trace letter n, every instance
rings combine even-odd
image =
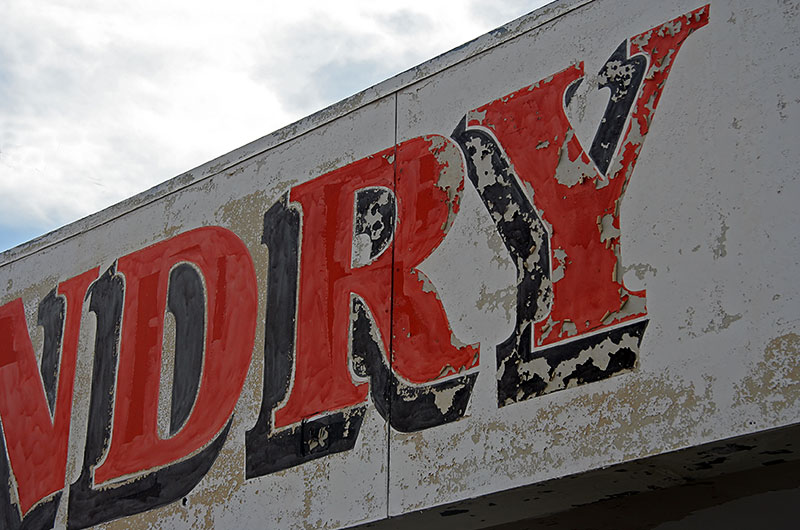
[[[9,530],[23,528],[51,528],[65,482],[78,340],[84,295],[89,285],[98,275],[96,268],[61,283],[39,303],[38,323],[43,326],[45,336],[40,369],[29,334],[22,299],[18,298],[0,308],[0,417],[2,424],[0,431],[0,526]],[[12,500],[12,475],[16,488],[17,507]]]

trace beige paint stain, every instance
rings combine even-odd
[[[218,511],[220,506],[228,506],[236,491],[242,487],[244,482],[244,460],[243,447],[241,451],[231,448],[230,437],[209,472],[201,481],[185,498],[185,503],[180,499],[164,507],[133,515],[97,526],[106,530],[126,530],[131,528],[166,529],[169,521],[179,519],[189,527],[208,529],[215,528],[214,513]]]
[[[574,392],[571,399],[560,402],[539,397],[540,407],[528,421],[511,423],[502,419],[470,422],[460,431],[435,440],[418,434],[393,436],[404,445],[411,444],[403,453],[412,452],[427,461],[426,473],[393,482],[390,497],[404,490],[425,490],[428,496],[402,503],[403,512],[430,506],[432,499],[460,498],[498,481],[533,483],[588,468],[600,467],[610,463],[673,450],[685,444],[687,434],[703,432],[704,423],[718,411],[711,390],[713,381],[705,378],[700,387],[676,377],[639,373],[636,378],[626,377],[616,378],[622,385],[609,391]],[[500,410],[511,410],[521,404],[515,404]],[[491,445],[484,445],[482,440],[492,440]],[[447,455],[459,454],[457,461]],[[478,470],[492,470],[488,474]]]
[[[742,380],[736,387],[736,397],[734,403],[736,407],[751,407],[756,405],[764,421],[780,419],[786,413],[796,409],[800,401],[800,335],[791,332],[770,340],[764,350],[763,358],[752,367],[750,375]]]
[[[476,309],[485,312],[493,312],[502,309],[507,321],[512,321],[515,309],[516,298],[517,290],[516,286],[509,286],[493,291],[488,291],[485,285],[481,285],[479,292],[479,297],[475,304]]]
[[[269,194],[260,190],[226,204],[217,211],[218,222],[239,236],[248,248],[254,265],[258,289],[258,308],[256,320],[254,348],[252,358],[236,411],[236,418],[254,422],[258,415],[263,384],[264,356],[264,324],[268,308],[266,307],[268,272],[268,248],[260,242],[263,231],[263,215],[280,197],[280,189]]]

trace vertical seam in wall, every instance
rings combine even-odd
[[[389,339],[389,363],[390,373],[393,373],[394,363],[393,339],[394,333],[394,306],[395,284],[394,278],[395,264],[395,249],[399,224],[399,214],[400,206],[397,193],[398,131],[398,92],[394,92],[394,145],[393,168],[393,191],[395,202],[395,215],[391,249],[392,254],[390,274],[390,316]],[[392,400],[394,391],[391,378],[387,390],[388,394],[387,399],[389,405],[387,423],[387,433],[386,437],[387,449],[386,496],[386,518],[390,517],[391,450],[391,430]]]

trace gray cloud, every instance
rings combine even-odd
[[[543,3],[493,2],[490,9],[476,3],[407,1],[400,5],[345,0],[328,4],[298,0],[288,6],[251,0],[230,0],[223,5],[186,1],[146,0],[124,4],[103,1],[5,0],[0,7],[0,246],[7,247],[108,206],[348,96],[464,42]]]

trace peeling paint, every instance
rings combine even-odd
[[[42,364],[45,333],[36,323],[39,301],[75,267],[110,267],[116,258],[200,226],[218,225],[233,232],[247,248],[254,263],[258,306],[253,351],[258,354],[249,369],[225,443],[209,472],[191,491],[167,505],[100,524],[102,528],[223,528],[262,526],[336,529],[548,480],[677,450],[735,434],[776,429],[798,421],[799,388],[796,289],[784,279],[796,264],[790,187],[795,158],[791,136],[771,137],[793,117],[786,72],[788,43],[766,8],[728,9],[737,38],[706,30],[688,40],[694,51],[677,57],[684,38],[708,20],[706,7],[624,41],[626,56],[612,55],[595,77],[574,59],[591,46],[618,47],[625,27],[652,28],[651,9],[625,13],[616,24],[577,37],[554,57],[529,57],[534,45],[568,31],[570,18],[593,13],[598,4],[566,2],[541,29],[528,19],[497,33],[491,40],[466,46],[457,57],[401,74],[412,87],[372,89],[168,184],[162,191],[136,198],[100,221],[80,224],[2,266],[0,306],[21,297],[37,364]],[[367,269],[388,256],[420,248],[418,239],[393,240],[405,226],[412,235],[428,229],[448,238],[433,261],[408,260],[396,277],[391,260],[378,279],[340,280],[342,297],[321,301],[302,317],[287,310],[287,336],[297,341],[296,325],[322,333],[326,308],[342,305],[344,379],[362,392],[354,406],[320,408],[289,425],[275,426],[275,410],[287,404],[285,395],[264,409],[270,427],[256,439],[263,447],[283,434],[299,448],[292,464],[248,477],[246,439],[258,420],[270,375],[285,369],[288,393],[296,378],[297,342],[270,349],[279,304],[268,296],[280,288],[276,246],[263,243],[282,228],[262,222],[268,209],[298,188],[363,159],[366,165],[341,177],[316,204],[338,208],[347,230],[302,235],[295,262],[326,253],[300,245],[312,241],[345,241],[328,247],[343,269]],[[561,107],[568,86],[582,78],[584,90],[615,82],[608,104],[639,96],[627,112],[618,145],[601,137],[595,151],[584,149]],[[451,323],[417,360],[436,366],[417,381],[398,372],[404,342],[421,334],[397,318],[397,307],[374,302],[400,296],[409,285],[442,308]],[[168,312],[160,339],[158,436],[168,440],[177,322]],[[396,211],[419,194],[397,192],[417,162],[430,168],[431,216],[413,219],[381,210],[394,201]],[[89,408],[94,330],[82,332],[74,407]],[[66,485],[80,479],[88,411],[71,426]],[[363,204],[348,185],[367,174],[367,167],[384,171],[385,180]],[[737,449],[729,446],[691,462],[692,470],[719,470]],[[136,482],[153,470],[127,473],[96,490]],[[639,188],[626,189],[640,154],[647,167]],[[562,60],[573,67],[528,86],[550,66]],[[454,522],[475,512],[468,507],[438,508]],[[56,528],[67,525],[70,490],[64,490]],[[537,135],[530,133],[550,118],[568,127]],[[735,61],[742,67],[730,87],[718,82]],[[665,480],[679,480],[680,468],[647,470]],[[88,297],[82,312],[83,328],[97,324]],[[400,152],[410,137],[423,153],[415,159]],[[665,87],[667,73],[677,63],[683,80]],[[647,284],[648,295],[625,286],[625,276]],[[443,348],[469,351],[436,365]],[[302,228],[312,217],[288,200]],[[639,82],[634,56],[650,58]],[[661,141],[641,150],[652,125]],[[322,383],[311,388],[315,400],[331,395]],[[465,203],[481,214],[456,220]],[[17,475],[11,474],[11,503],[17,504]],[[596,271],[602,287],[582,288]],[[707,74],[712,96],[695,81]],[[668,96],[656,121],[652,120],[665,89]],[[384,295],[369,298],[371,280]],[[342,438],[353,442],[345,449],[332,450]],[[390,110],[372,119],[372,106]],[[114,440],[109,431],[101,436],[104,447]],[[331,273],[319,266],[311,277]],[[337,150],[321,157],[320,146]],[[778,451],[766,464],[785,458]],[[733,104],[745,95],[747,108]]]

